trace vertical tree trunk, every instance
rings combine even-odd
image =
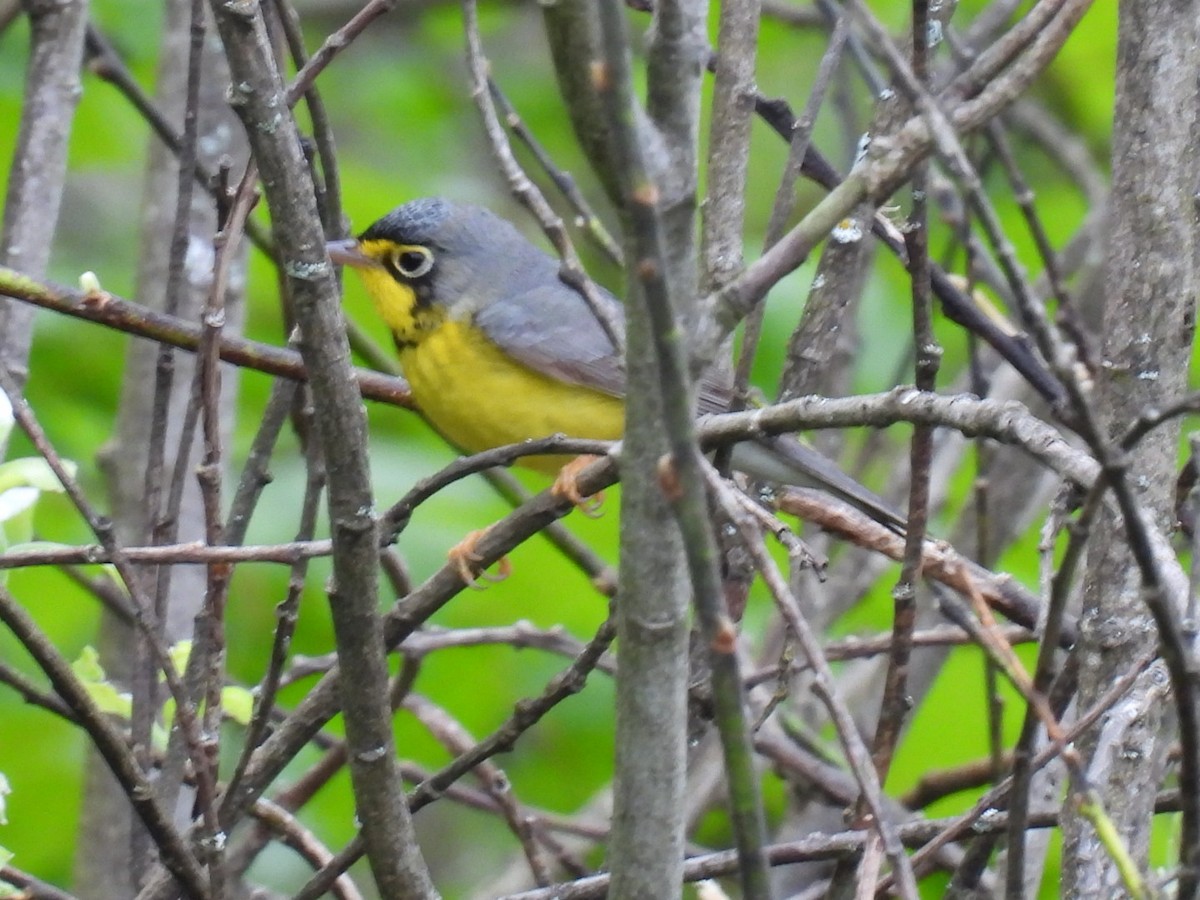
[[[1200,3],[1172,0],[1120,4],[1117,93],[1114,117],[1112,223],[1107,259],[1108,292],[1104,314],[1103,356],[1096,396],[1110,435],[1118,435],[1146,409],[1167,403],[1186,391],[1197,287],[1196,209],[1200,59],[1198,36]],[[1107,511],[1097,524],[1089,555],[1079,651],[1081,659],[1079,708],[1086,708],[1139,655],[1157,644],[1157,632],[1140,595],[1141,578],[1116,515]],[[1171,703],[1161,702],[1160,692],[1140,690],[1133,695],[1160,698],[1137,708],[1119,708],[1082,745],[1089,777],[1136,860],[1146,865],[1153,802],[1162,778],[1171,734]],[[1147,436],[1130,457],[1132,480],[1159,528],[1170,528],[1179,428],[1168,424]],[[1073,815],[1067,822],[1062,892],[1064,896],[1115,896],[1123,890],[1115,867],[1088,824]]]
[[[116,431],[102,453],[101,463],[107,474],[114,521],[124,541],[142,542],[154,524],[146,521],[145,479],[159,344],[137,340],[130,342]],[[113,861],[130,861],[130,829],[133,824],[128,801],[96,754],[89,757],[75,877],[81,897],[104,898],[134,895],[133,866]],[[148,151],[136,296],[139,302],[156,309],[165,308],[171,241],[162,239],[174,229],[179,165],[175,154],[154,137]],[[223,157],[232,160],[236,172],[247,155],[242,131],[224,97],[228,78],[223,56],[210,39],[204,51],[203,74],[199,93],[197,161],[213,172]],[[190,10],[189,0],[172,0],[167,6],[161,50],[156,101],[169,122],[180,131],[186,103]],[[211,285],[216,212],[212,198],[196,185],[191,206],[184,292],[177,299],[179,317],[196,321]],[[174,567],[163,628],[169,644],[190,636],[193,620],[205,595],[206,570],[202,567]],[[180,425],[190,394],[195,362],[193,355],[176,352],[167,420],[167,478],[179,445]],[[99,642],[106,670],[123,684],[130,674],[134,636],[129,626],[106,613]],[[200,442],[192,442],[179,521],[179,540],[204,540],[204,518],[198,484],[192,474],[200,460]],[[241,330],[244,268],[239,264],[226,299],[227,329],[231,334]],[[235,370],[225,370],[222,393],[222,430],[227,438],[232,429],[237,382]]]
[[[32,27],[31,48],[19,134],[11,170],[8,174],[0,249],[0,264],[36,277],[45,276],[66,178],[68,141],[81,88],[80,75],[88,10],[87,0],[67,0],[63,2],[26,2],[25,8]],[[0,300],[0,359],[20,384],[24,383],[35,308],[9,300]]]

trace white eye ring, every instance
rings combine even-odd
[[[408,279],[417,279],[429,273],[433,267],[434,263],[433,253],[425,247],[413,246],[408,246],[392,252],[390,260],[391,266],[397,274]]]

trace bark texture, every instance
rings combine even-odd
[[[1118,436],[1145,410],[1163,405],[1186,391],[1197,289],[1196,192],[1197,116],[1200,46],[1197,39],[1198,3],[1166,2],[1121,4],[1113,149],[1112,229],[1109,236],[1101,368],[1097,376],[1097,403],[1111,435]],[[1161,782],[1171,737],[1171,706],[1147,681],[1162,674],[1151,669],[1134,695],[1147,702],[1117,707],[1083,743],[1088,776],[1137,862],[1146,866],[1154,796]],[[1098,523],[1088,559],[1080,633],[1080,708],[1086,708],[1145,651],[1155,646],[1159,637],[1141,596],[1141,579],[1116,514],[1106,510]],[[1173,491],[1179,429],[1167,424],[1146,437],[1128,459],[1132,479],[1156,527],[1168,530],[1173,520]],[[1087,823],[1072,817],[1067,824],[1062,890],[1065,897],[1114,896],[1123,889],[1115,866]]]

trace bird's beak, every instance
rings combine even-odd
[[[326,248],[332,263],[359,268],[379,266],[377,261],[363,253],[356,239],[350,238],[337,241],[331,241],[327,243]]]

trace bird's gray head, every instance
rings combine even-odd
[[[528,242],[512,224],[482,207],[436,198],[421,198],[399,206],[369,226],[358,238],[359,247],[381,263],[395,279],[413,287],[422,301],[442,304],[460,313],[475,309],[499,296],[523,289],[531,279],[557,279],[558,263]]]

